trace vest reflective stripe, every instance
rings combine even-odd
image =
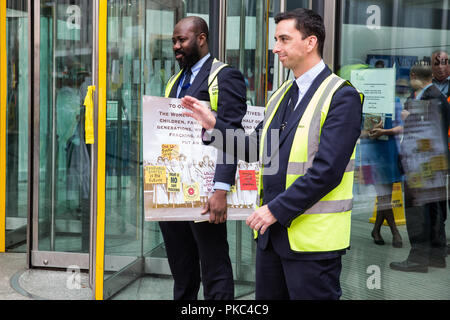
[[[172,76],[169,80],[167,85],[166,86],[165,93],[165,97],[168,98],[169,98],[171,92],[173,87],[177,81],[181,76],[183,72],[183,70],[182,70],[177,74]]]
[[[350,243],[350,232],[353,189],[355,150],[354,150],[345,172],[338,186],[305,212],[292,221],[291,226],[287,229],[290,246],[293,251],[306,252],[318,252],[333,251],[347,248]],[[297,128],[291,150],[286,179],[286,189],[300,177],[311,167],[320,142],[321,130],[326,119],[332,98],[335,92],[344,85],[352,85],[333,74],[323,81],[307,106]],[[268,122],[263,130],[262,139],[267,133],[273,115],[267,115]],[[260,194],[263,190],[261,182]],[[273,113],[277,112],[274,107]]]
[[[305,212],[305,214],[311,214],[334,213],[338,213],[348,211],[352,209],[352,199],[344,199],[346,200],[326,201],[324,200],[320,201],[312,207]]]
[[[219,72],[224,68],[228,66],[228,65],[214,58],[211,68],[210,73],[208,79],[208,93],[209,91],[211,109],[216,112],[218,107],[218,94],[219,90],[218,81],[217,77]],[[181,76],[184,70],[182,70],[177,74],[170,78],[166,87],[165,94],[166,99],[169,97],[174,85]]]
[[[312,163],[302,162],[289,162],[287,170],[287,174],[294,175],[302,175],[306,174],[307,169],[309,169],[312,165]],[[345,170],[345,172],[350,172],[354,170],[355,163],[355,159],[351,159],[348,164]]]
[[[311,165],[319,146],[321,129],[323,124],[321,115],[325,114],[324,121],[328,112],[329,105],[331,102],[332,94],[328,93],[334,93],[345,81],[336,76],[328,76],[322,83],[314,94],[299,123],[294,139],[293,148],[295,148],[296,162],[305,162]],[[291,153],[290,162],[294,162],[292,158],[292,150]],[[308,143],[303,143],[304,141]]]
[[[273,117],[274,115],[273,111],[279,106],[284,96],[291,87],[293,83],[292,81],[285,81],[279,89],[274,93],[273,93],[268,102],[266,107],[265,114],[265,118],[264,120],[266,124],[267,122],[269,117]]]
[[[292,85],[292,81],[289,80],[284,82],[280,88],[275,92],[272,95],[267,104],[265,112],[265,116],[263,124],[263,132],[267,132],[269,126],[279,106]],[[263,187],[262,179],[263,173],[263,163],[264,165],[263,157],[264,153],[262,152],[267,148],[264,146],[265,142],[265,134],[261,135],[260,147],[260,165],[261,169],[259,172],[259,182],[258,187],[260,191],[258,192],[257,197],[256,203],[257,207],[261,206]],[[254,232],[255,238],[258,235]]]
[[[224,68],[228,66],[227,64],[223,63],[216,59],[214,59],[210,72],[210,74],[208,80],[208,90],[210,98],[211,109],[216,112],[217,112],[218,102],[218,94],[219,90],[218,81],[217,77],[219,72]]]

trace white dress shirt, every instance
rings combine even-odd
[[[299,94],[296,106],[294,107],[294,111],[300,103],[302,99],[306,93],[309,89],[316,77],[324,70],[325,66],[325,64],[323,60],[322,60],[312,68],[295,80],[299,89]]]
[[[204,64],[209,58],[210,57],[210,53],[209,53],[201,59],[192,67],[191,68],[191,72],[192,74],[190,80],[190,84],[192,84],[195,79],[195,78]],[[180,79],[177,90],[177,97],[179,97],[180,92],[184,83],[184,79],[186,75],[184,72],[182,79]]]

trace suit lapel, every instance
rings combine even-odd
[[[300,103],[292,114],[287,126],[285,130],[281,133],[280,138],[280,146],[289,135],[291,131],[295,128],[297,128],[298,124],[314,94],[321,84],[331,73],[330,69],[326,66],[325,69],[317,76],[304,96]]]
[[[186,95],[194,96],[195,97],[198,91],[201,87],[202,83],[208,79],[212,64],[213,60],[213,59],[212,55],[203,65],[199,72],[196,76],[193,83],[192,84],[187,91]]]

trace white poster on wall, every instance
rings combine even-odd
[[[204,145],[201,140],[202,128],[191,118],[183,115],[184,108],[177,99],[143,96],[143,177],[145,212],[145,221],[194,221],[209,220],[208,215],[201,215],[201,211],[211,194],[217,156],[217,149]],[[244,220],[252,213],[256,201],[259,166],[256,162],[249,164],[239,161],[235,180],[235,184],[227,194],[228,212],[228,220]],[[251,132],[264,117],[264,108],[249,106],[243,121],[243,125],[246,132]]]
[[[364,94],[365,98],[363,108],[363,113],[374,114],[392,114],[393,118],[395,115],[395,81],[396,73],[395,68],[376,68],[372,69],[351,70],[351,83],[360,91]]]

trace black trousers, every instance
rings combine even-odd
[[[271,243],[269,243],[268,247],[264,250],[257,248],[256,263],[256,283],[255,296],[256,300],[338,300],[342,294],[340,283],[340,276],[342,268],[341,257],[322,260],[303,260],[287,259],[280,256],[275,252]]]
[[[405,185],[405,216],[408,235],[411,247],[408,259],[410,261],[425,265],[427,265],[434,260],[438,262],[445,258],[447,254],[445,226],[446,213],[446,200],[437,202],[429,203],[422,206],[414,206],[412,203],[412,194],[406,183]]]
[[[234,285],[231,261],[229,255],[229,246],[227,240],[227,233],[226,224],[211,224],[208,222],[194,223],[194,222],[177,221],[175,222],[161,222],[159,223],[165,243],[167,255],[170,267],[174,280],[174,300],[197,300],[201,280],[202,283],[205,300],[234,300]]]

